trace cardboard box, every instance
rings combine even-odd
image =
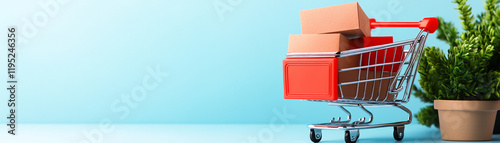
[[[351,41],[341,34],[337,33],[333,34],[303,34],[289,35],[289,44],[288,53],[307,53],[328,52],[337,52],[352,49],[351,45]]]
[[[338,52],[357,48],[352,45],[351,41],[341,34],[301,34],[297,35],[289,35],[289,44],[288,53],[311,53],[332,52]],[[359,66],[360,60],[359,55],[353,55],[355,56],[344,57],[339,59],[338,66],[340,69],[352,67]]]
[[[342,83],[354,81],[357,81],[359,74],[361,74],[360,79],[367,79],[372,79],[375,77],[381,77],[379,72],[375,76],[376,71],[368,71],[368,76],[366,70],[357,70],[338,72],[339,68],[338,67],[339,58],[288,58],[283,60],[284,98],[287,99],[321,100],[336,100],[342,97],[342,93],[346,99],[353,99],[356,95],[356,91],[357,89],[361,99],[361,95],[370,95],[370,100],[372,94],[377,95],[381,95],[379,101],[384,99],[386,95],[389,82],[389,79],[381,81],[360,83],[359,89],[357,84],[347,85],[342,86],[339,88],[338,83]],[[384,77],[388,76],[388,73],[382,73]],[[365,90],[365,84],[367,88]]]
[[[404,59],[403,48],[402,46],[398,47],[389,48],[386,50],[380,50],[368,53],[364,53],[362,59],[362,66],[363,66],[386,63],[397,62],[401,61]],[[354,48],[358,47],[358,48],[374,46],[386,44],[393,43],[393,37],[391,36],[386,36],[382,37],[365,37],[351,40],[351,42]],[[370,71],[381,71],[390,72],[392,68],[392,72],[397,72],[400,67],[400,64],[391,64],[393,65],[389,65],[373,67],[369,68]]]
[[[337,33],[341,33],[349,37],[367,37],[371,35],[371,30],[370,26],[369,19],[357,2],[339,5],[307,10],[300,11],[300,16],[302,28],[302,34],[316,34]]]

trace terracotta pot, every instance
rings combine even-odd
[[[440,127],[441,132],[441,136],[443,140],[461,141],[484,141],[492,139],[493,127],[494,127],[497,110],[500,110],[500,101],[480,101],[458,100],[434,100],[434,108],[438,110]]]
[[[500,134],[500,110],[499,112],[498,110],[496,119],[495,123],[494,130],[493,134]]]

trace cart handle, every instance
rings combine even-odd
[[[424,19],[418,22],[377,22],[375,19],[371,18],[370,21],[370,25],[371,29],[374,29],[378,27],[417,27],[424,30],[425,31],[430,33],[434,33],[438,27],[439,25],[438,19],[434,17],[427,17],[429,18],[424,18]]]

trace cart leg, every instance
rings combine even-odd
[[[373,114],[362,105],[359,105],[360,108],[364,111],[370,115],[369,121],[367,122],[365,122],[365,118],[364,117],[359,120],[362,121],[361,124],[370,124],[373,120]]]
[[[341,117],[338,117],[336,121],[335,118],[335,117],[329,122],[332,123],[349,123],[351,120],[351,114],[347,109],[342,106],[338,106],[346,113],[347,113],[348,117],[347,115],[347,120],[343,121],[341,121]]]
[[[359,135],[359,129],[356,129],[352,130],[346,130],[345,135],[345,142],[348,143],[355,143],[359,137],[360,133]]]
[[[393,135],[395,140],[400,141],[403,139],[404,135],[404,127],[406,126],[402,125],[399,125],[401,126],[394,126],[394,130]]]
[[[311,141],[316,143],[320,141],[322,138],[322,134],[321,129],[311,129],[310,132],[310,137]]]

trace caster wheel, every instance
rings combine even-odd
[[[395,140],[400,141],[403,139],[404,135],[404,125],[402,126],[395,126],[394,129],[393,136]]]
[[[357,130],[350,130],[352,131],[347,130],[345,133],[345,137],[344,135],[345,141],[347,143],[353,143],[357,142],[357,140],[359,137],[359,131]]]
[[[321,130],[319,130],[311,129],[310,132],[310,137],[311,141],[317,143],[318,141],[319,143],[322,138],[322,135]]]

